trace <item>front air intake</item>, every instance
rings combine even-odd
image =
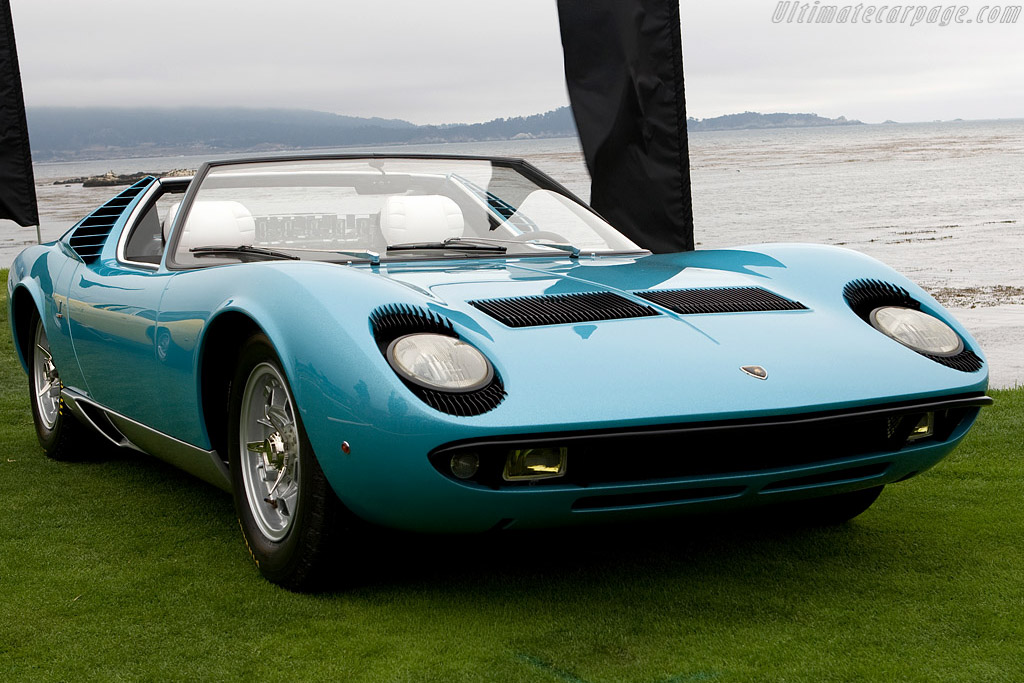
[[[470,301],[470,304],[509,327],[518,328],[656,316],[658,312],[654,309],[611,292],[595,292],[506,298]]]
[[[634,293],[639,297],[680,314],[700,314],[807,310],[803,304],[758,287],[724,287],[716,288],[664,290],[643,291]]]

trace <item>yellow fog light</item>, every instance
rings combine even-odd
[[[929,412],[921,416],[921,417],[910,433],[907,438],[908,443],[933,436],[935,429],[935,416],[933,412]]]
[[[567,463],[567,447],[545,448],[519,449],[509,451],[503,473],[503,479],[507,481],[528,480],[535,480],[560,477],[565,475]]]

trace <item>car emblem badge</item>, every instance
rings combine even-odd
[[[768,376],[766,369],[758,365],[747,365],[740,368],[743,372],[750,376],[760,380],[766,380]]]

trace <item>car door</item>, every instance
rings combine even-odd
[[[162,389],[157,379],[159,360],[157,351],[156,316],[161,296],[171,275],[159,265],[163,242],[161,223],[173,202],[187,183],[156,181],[126,211],[131,212],[120,231],[112,231],[98,258],[81,264],[75,272],[68,289],[68,314],[71,338],[80,369],[91,398],[106,408],[146,424],[160,405]]]

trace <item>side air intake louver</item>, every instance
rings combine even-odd
[[[869,279],[853,280],[845,286],[843,292],[844,297],[851,309],[867,323],[871,324],[871,314],[875,309],[885,306],[896,306],[920,310],[920,303],[911,297],[908,291],[902,287],[881,281]],[[951,356],[940,356],[919,352],[929,359],[946,366],[964,372],[974,372],[984,367],[980,357],[967,347],[965,342],[963,350],[958,354]]]
[[[418,307],[400,304],[379,307],[370,316],[371,329],[375,340],[382,354],[387,358],[387,348],[392,341],[408,334],[423,333],[439,334],[458,338],[450,321],[437,314]],[[491,382],[478,390],[466,392],[445,392],[420,386],[399,377],[408,388],[422,400],[436,410],[453,415],[466,417],[478,415],[494,410],[507,396],[496,370]]]
[[[151,176],[147,176],[122,192],[86,217],[75,227],[68,240],[69,245],[85,263],[90,264],[97,260],[103,245],[113,226],[136,197],[156,179]]]
[[[506,325],[510,327],[527,327],[645,317],[659,315],[656,310],[611,292],[548,295],[469,301],[470,304]]]
[[[808,308],[799,302],[791,300],[764,289],[755,287],[724,287],[718,288],[665,290],[659,290],[636,292],[637,296],[681,314],[697,314],[804,310]]]

